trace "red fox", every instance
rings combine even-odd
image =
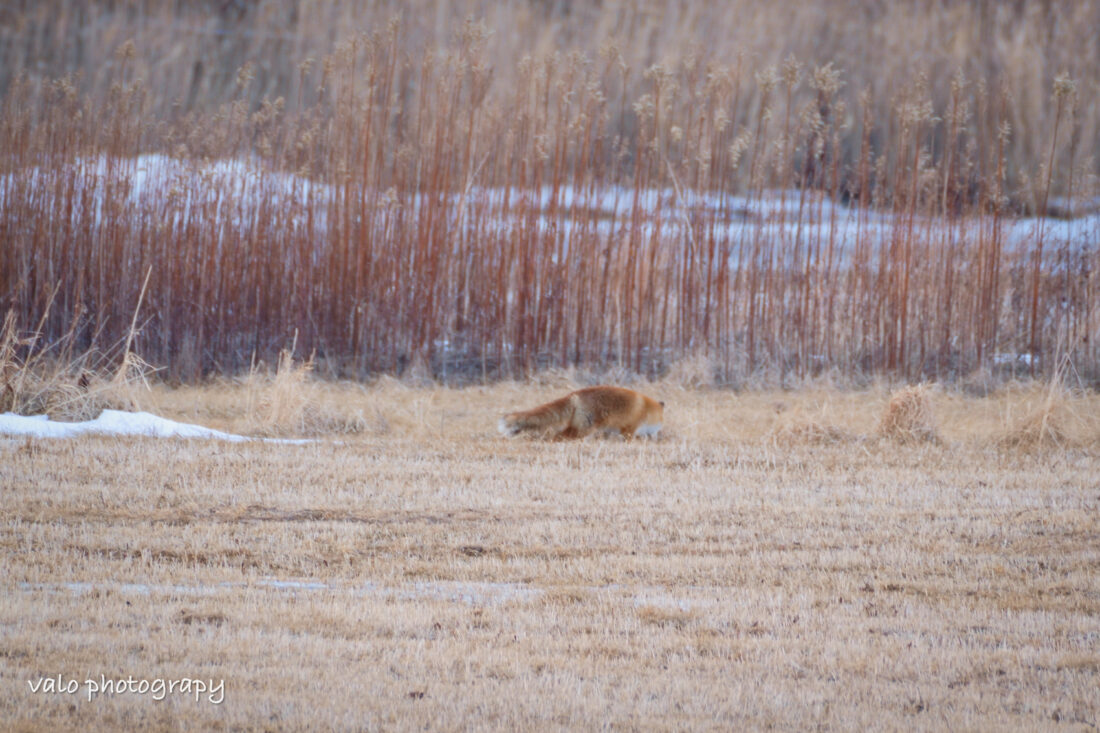
[[[629,439],[635,436],[655,437],[662,427],[664,404],[633,390],[610,386],[598,386],[577,390],[561,398],[529,410],[510,413],[499,419],[498,428],[502,434],[511,436],[523,431],[531,431],[556,439],[581,438],[596,430],[618,430],[623,437]]]

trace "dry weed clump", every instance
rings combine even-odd
[[[574,364],[563,368],[552,368],[541,370],[529,378],[529,382],[536,385],[569,391],[573,391],[585,385],[585,378],[591,375],[581,374]]]
[[[848,442],[858,439],[856,435],[838,426],[812,419],[794,419],[787,422],[774,430],[771,437],[777,445],[800,443],[819,444],[827,445]]]
[[[105,409],[133,411],[145,409],[147,401],[142,398],[142,388],[134,382],[117,379],[83,371],[74,371],[59,365],[26,376],[3,386],[4,393],[0,397],[0,412],[13,412],[25,415],[48,415],[52,419],[71,421],[84,421],[96,418]]]
[[[821,400],[817,408],[807,409],[804,399],[795,400],[793,405],[787,400],[776,401],[770,406],[776,415],[775,425],[767,434],[767,440],[776,445],[810,444],[823,445],[830,445],[860,440],[861,436],[848,425],[843,427],[834,403],[837,394],[836,390],[827,383],[822,383],[823,389],[809,391],[815,400]]]
[[[910,385],[893,393],[884,410],[877,429],[878,435],[900,441],[929,441],[936,442],[940,440],[937,430],[929,386],[925,385]]]
[[[959,386],[966,394],[977,397],[986,397],[993,393],[998,385],[998,381],[992,370],[987,366],[983,366],[967,375],[960,380]]]
[[[312,357],[299,364],[295,363],[292,350],[283,350],[280,354],[278,365],[274,374],[264,374],[255,366],[244,380],[247,396],[247,404],[245,409],[247,429],[254,434],[268,436],[312,436],[324,434],[354,434],[366,429],[367,421],[362,412],[353,410],[346,405],[335,405],[326,398],[327,391],[313,381],[311,375],[314,365]]]
[[[637,612],[640,621],[662,627],[669,627],[677,629],[685,628],[698,618],[699,614],[689,609],[674,608],[649,604],[640,606]]]
[[[1003,448],[1027,450],[1088,444],[1100,438],[1100,422],[1095,415],[1086,415],[1081,413],[1080,403],[1060,379],[1055,379],[1042,390],[1037,400],[1025,398],[1015,409],[1024,412],[1020,417],[1013,419],[1010,412],[1006,413],[1005,430],[998,442]]]
[[[661,381],[668,385],[686,389],[710,388],[716,386],[718,369],[712,358],[703,350],[699,350],[694,353],[676,360],[670,366],[667,373]]]
[[[42,344],[43,339],[35,333],[20,336],[14,313],[9,311],[0,330],[0,412],[12,412],[23,415],[45,414],[54,419],[80,421],[94,419],[105,409],[132,410],[143,409],[148,403],[149,377],[155,370],[129,349],[125,350],[117,367],[112,367],[110,355],[90,349],[74,357],[71,345],[71,333],[51,347]]]

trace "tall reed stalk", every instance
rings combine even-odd
[[[132,351],[180,380],[245,369],[260,359],[273,362],[292,339],[323,368],[349,375],[426,370],[438,378],[461,381],[515,376],[552,366],[613,367],[656,376],[678,359],[703,355],[724,383],[811,376],[830,369],[847,376],[963,377],[977,370],[1050,372],[1055,351],[1066,351],[1081,373],[1100,375],[1100,319],[1095,300],[1100,221],[1095,216],[1066,224],[1051,217],[1051,201],[1064,189],[1088,204],[1088,175],[1072,176],[1072,157],[1093,130],[1068,76],[1057,78],[1035,226],[1018,219],[1030,210],[1013,177],[1034,167],[1012,132],[1012,88],[958,73],[946,80],[918,72],[890,92],[853,84],[836,63],[809,63],[792,56],[781,66],[755,66],[744,55],[725,65],[690,52],[658,64],[635,66],[612,38],[595,52],[542,50],[502,59],[494,28],[469,19],[444,46],[426,48],[418,23],[394,18],[375,32],[351,36],[317,59],[291,56],[293,99],[257,93],[266,71],[244,63],[233,77],[233,92],[217,106],[165,110],[141,72],[148,69],[136,43],[118,48],[107,93],[82,93],[72,78],[39,83],[24,75],[9,81],[0,111],[0,304],[26,330],[38,322],[46,340],[69,332],[83,349],[117,342],[133,333]]]

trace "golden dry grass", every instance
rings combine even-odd
[[[883,412],[877,431],[883,436],[903,441],[918,440],[938,441],[938,437],[929,386],[924,385],[913,385],[898,390],[892,395]]]
[[[1017,386],[981,399],[939,390],[928,394],[940,440],[900,442],[876,432],[891,397],[886,387],[851,393],[813,385],[796,392],[733,393],[658,383],[639,387],[666,402],[666,432],[658,442],[601,439],[556,443],[498,437],[494,426],[500,413],[540,403],[575,385],[575,374],[558,374],[540,384],[449,389],[412,387],[388,378],[370,386],[299,381],[315,417],[362,426],[304,446],[90,438],[68,441],[0,440],[0,687],[0,729],[287,729],[835,729],[1092,730],[1100,721],[1100,424],[1100,397],[1065,392],[1061,397],[1076,416],[1057,441],[1009,446],[1001,438],[1048,391]],[[173,390],[157,386],[143,397],[165,416],[236,431],[256,425],[254,385],[222,382]],[[138,694],[102,696],[32,693],[27,682],[58,673],[66,678],[224,679],[223,703],[175,694],[160,702]],[[266,424],[264,434],[293,434],[301,415],[290,410],[292,425]]]

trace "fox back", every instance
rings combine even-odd
[[[640,436],[657,436],[663,422],[663,403],[630,389],[610,386],[583,388],[563,397],[530,410],[510,413],[501,418],[497,427],[502,434],[511,435],[526,431],[533,432],[557,439],[581,438],[596,430],[617,431],[625,438]]]

